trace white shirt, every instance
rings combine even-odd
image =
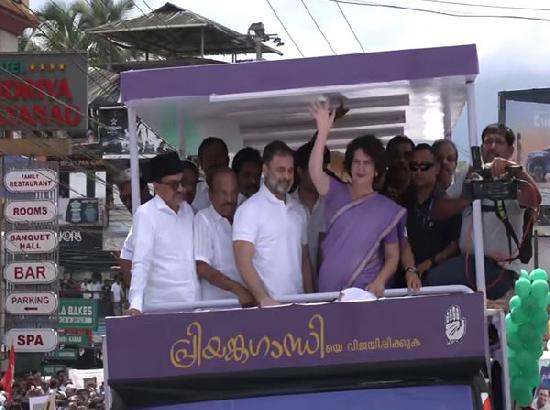
[[[318,268],[317,264],[318,260],[319,244],[319,235],[326,232],[324,213],[324,205],[320,198],[317,201],[310,212],[308,207],[300,201],[298,190],[289,195],[302,205],[308,217],[307,224],[308,247],[310,260],[313,272],[318,272]]]
[[[254,244],[255,250],[252,263],[262,279],[267,290],[272,297],[284,295],[303,293],[302,258],[302,245],[307,245],[307,216],[303,206],[288,196],[286,203],[276,198],[263,183],[259,192],[250,197],[238,208],[234,219],[233,230],[233,241],[246,241]]]
[[[484,249],[485,255],[497,261],[501,261],[510,258],[510,253],[508,245],[508,240],[504,223],[496,216],[495,212],[483,212],[483,229]],[[462,218],[462,225],[460,239],[460,248],[462,253],[468,252],[471,258],[474,258],[473,241],[473,226],[472,207],[470,206],[463,211]],[[523,225],[524,209],[520,208],[518,200],[505,200],[504,202],[508,218],[517,236],[520,242],[523,235]],[[506,269],[518,272],[521,268],[521,262],[517,259],[511,262],[499,262],[499,265]],[[512,257],[517,256],[518,249],[513,239],[511,243],[512,253]],[[482,205],[494,206],[494,201],[483,200]]]
[[[118,283],[114,282],[111,286],[111,291],[113,295],[113,302],[116,303],[120,303],[121,301],[122,290],[120,285]]]
[[[208,208],[211,204],[209,196],[209,187],[205,181],[202,181],[197,184],[197,189],[195,197],[192,203],[192,207],[197,212],[202,210]]]
[[[466,177],[468,173],[468,169],[463,169],[463,170],[456,172],[454,176],[453,175],[453,180],[451,184],[446,191],[447,196],[452,199],[458,199],[462,194],[463,184]]]
[[[134,248],[133,245],[133,231],[132,227],[131,227],[125,240],[122,248],[120,254],[120,258],[122,259],[131,261],[133,257]]]
[[[203,261],[229,278],[242,284],[244,283],[242,278],[236,267],[233,250],[232,239],[232,227],[228,220],[221,215],[211,206],[197,213],[194,220],[194,252],[196,261]],[[211,300],[232,298],[236,298],[235,294],[224,290],[213,285],[207,281],[201,279],[201,291],[203,300]]]
[[[144,312],[167,311],[176,311],[181,308],[182,303],[195,301],[199,299],[200,293],[193,252],[193,212],[190,206],[185,202],[181,204],[177,214],[157,195],[151,200],[140,206],[134,215],[133,230],[133,236],[134,252],[132,262],[132,278],[130,292],[130,307]]]

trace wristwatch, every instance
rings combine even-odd
[[[432,265],[432,267],[435,267],[437,265],[436,260],[436,256],[435,255],[430,258]]]
[[[420,275],[416,267],[408,267],[407,269],[406,267],[405,274],[408,274],[406,273],[411,272],[417,274],[419,277]]]

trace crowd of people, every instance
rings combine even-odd
[[[93,299],[98,301],[99,317],[111,316],[118,316],[122,314],[123,306],[127,299],[126,290],[123,285],[120,275],[116,274],[113,280],[102,280],[101,275],[95,272],[92,277],[78,281],[69,278],[61,281],[60,296],[66,298],[74,298]]]
[[[199,168],[191,161],[181,161],[176,153],[159,155],[150,161],[151,181],[141,181],[141,205],[135,212],[132,228],[120,256],[120,267],[125,285],[130,287],[128,314],[176,310],[189,301],[235,298],[244,306],[267,306],[277,304],[280,296],[321,291],[340,291],[352,287],[366,290],[381,298],[388,287],[407,287],[414,292],[423,286],[460,284],[475,288],[473,248],[472,197],[463,185],[473,177],[471,169],[456,173],[458,152],[451,140],[440,140],[431,145],[423,143],[417,145],[406,136],[396,136],[385,146],[373,135],[360,136],[348,143],[343,162],[345,177],[336,175],[329,165],[331,153],[326,147],[332,125],[341,113],[331,111],[327,102],[320,102],[310,108],[317,127],[317,135],[295,152],[282,141],[272,141],[261,152],[248,147],[237,152],[229,168],[229,151],[223,139],[209,137],[201,143],[198,154],[201,169],[205,178],[201,182]],[[523,171],[516,175],[520,187],[517,199],[483,200],[483,228],[485,243],[485,270],[488,299],[498,300],[510,293],[530,239],[526,233],[533,221],[525,217],[540,206],[541,197],[531,177]],[[504,125],[494,124],[483,129],[481,150],[486,167],[494,179],[506,179],[513,160],[515,134]],[[131,210],[131,192],[129,179],[119,183],[122,202]],[[152,181],[154,196],[150,194],[147,183]]]
[[[59,370],[56,375],[48,378],[42,376],[40,372],[35,371],[20,377],[16,377],[13,384],[12,391],[13,397],[9,401],[5,391],[0,388],[0,410],[20,410],[29,409],[30,399],[34,397],[47,396],[55,396],[56,409],[61,410],[69,410],[104,409],[104,394],[103,383],[99,387],[94,383],[88,383],[86,387],[78,390],[71,380],[67,378],[67,374],[65,370]]]

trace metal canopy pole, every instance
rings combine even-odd
[[[485,280],[484,257],[483,231],[481,201],[476,199],[473,203],[473,234],[474,246],[475,264],[476,284],[477,290],[485,294],[486,288]],[[469,134],[469,141],[470,147],[480,145],[477,132],[477,125],[475,99],[475,89],[474,80],[466,82],[467,100],[468,128]]]
[[[132,213],[134,214],[141,203],[139,178],[139,158],[137,138],[137,124],[136,126],[137,118],[135,109],[131,104],[127,104],[129,145],[131,176],[132,200]]]

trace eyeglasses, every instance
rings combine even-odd
[[[166,182],[161,182],[163,181],[157,182],[164,185],[170,186],[173,191],[177,191],[179,186],[180,186],[183,188],[185,187],[186,183],[187,182],[183,179],[182,179],[178,181]]]
[[[413,162],[409,164],[409,169],[413,172],[419,172],[417,171],[425,172],[432,168],[434,165],[434,163],[425,162],[419,163]]]

